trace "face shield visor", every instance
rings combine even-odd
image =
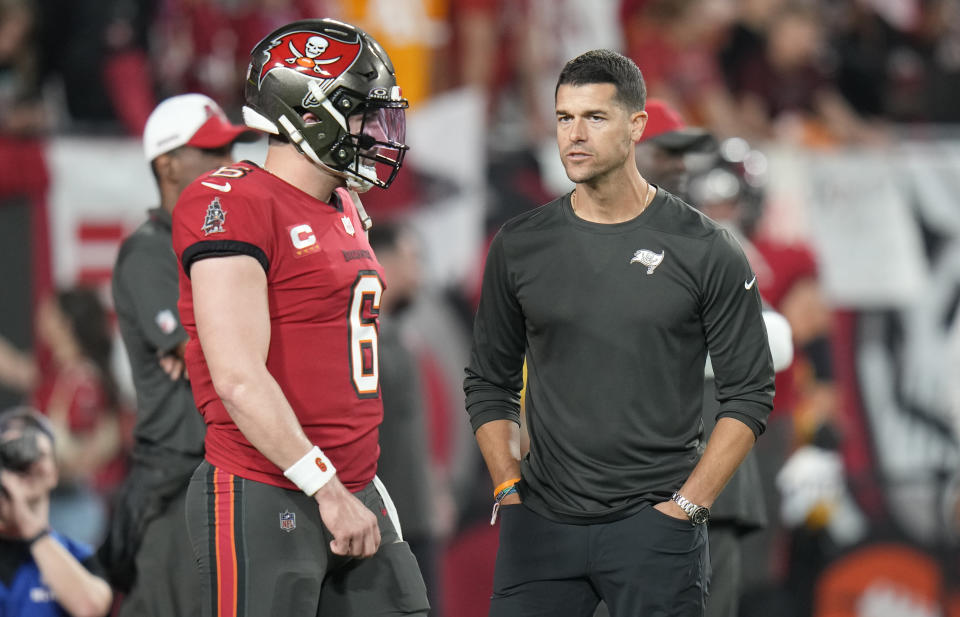
[[[376,186],[387,189],[397,176],[408,147],[405,143],[405,109],[408,103],[404,100],[398,101],[379,101],[369,102],[363,112],[348,117],[349,133],[346,138],[356,151],[354,162],[345,171],[357,177],[361,185]]]

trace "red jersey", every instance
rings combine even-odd
[[[783,244],[763,238],[759,238],[753,241],[753,245],[766,265],[758,269],[758,279],[762,295],[774,308],[778,308],[786,295],[797,282],[805,278],[818,278],[818,271],[815,258],[810,248],[802,244]]]
[[[180,316],[190,338],[185,355],[195,400],[206,422],[206,460],[231,474],[286,488],[296,487],[241,434],[216,393],[198,340],[189,275],[191,264],[200,259],[233,254],[246,254],[258,260],[266,272],[271,329],[267,368],[284,392],[308,438],[321,448],[336,466],[341,482],[354,492],[373,480],[379,455],[378,430],[383,415],[378,380],[378,313],[384,278],[347,190],[337,189],[329,204],[318,200],[251,163],[245,161],[200,177],[182,193],[173,215],[173,243],[180,265]]]
[[[816,279],[818,275],[816,260],[810,248],[802,244],[784,244],[759,237],[752,243],[763,261],[763,266],[756,269],[761,293],[764,299],[778,311],[784,299],[797,283],[807,278]],[[802,349],[796,348],[794,352],[794,360],[786,370],[777,373],[775,382],[776,400],[773,414],[794,413],[803,400],[803,393],[808,387],[813,378],[813,371]]]

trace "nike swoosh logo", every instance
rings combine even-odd
[[[748,282],[745,282],[744,285],[745,290],[749,290],[755,285],[756,281],[756,276],[754,276],[752,280]]]
[[[228,192],[231,190],[231,186],[229,182],[227,182],[222,185],[220,185],[204,181],[200,183],[204,186],[223,192]]]

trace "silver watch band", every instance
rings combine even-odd
[[[674,492],[672,496],[672,500],[679,505],[684,512],[688,517],[692,517],[698,506],[689,501],[678,492]]]
[[[674,492],[672,496],[672,500],[679,505],[692,524],[697,525],[706,524],[710,517],[710,513],[709,508],[692,503],[678,492]]]

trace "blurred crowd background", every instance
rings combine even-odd
[[[466,418],[460,387],[486,242],[505,220],[570,190],[557,158],[552,119],[555,80],[565,61],[590,48],[615,48],[638,62],[651,95],[671,103],[690,125],[706,127],[717,139],[717,150],[689,154],[691,202],[739,227],[765,299],[791,321],[796,351],[795,365],[778,377],[776,406],[768,432],[757,444],[765,479],[755,495],[766,504],[768,525],[747,537],[741,615],[960,616],[960,4],[957,0],[0,0],[0,408],[26,400],[48,413],[58,430],[64,478],[54,503],[54,527],[78,539],[99,543],[131,441],[134,399],[110,304],[109,277],[119,242],[157,201],[156,190],[138,142],[145,120],[158,101],[185,92],[207,93],[238,122],[249,49],[271,30],[298,18],[329,16],[359,24],[388,49],[411,107],[408,114],[409,156],[393,188],[364,196],[368,212],[387,229],[381,260],[390,260],[390,348],[403,362],[413,409],[386,432],[427,453],[427,463],[410,484],[428,488],[406,507],[407,538],[421,544],[437,617],[485,616],[496,547],[496,529],[489,526],[490,486]],[[265,144],[238,145],[238,158],[262,160]]]

